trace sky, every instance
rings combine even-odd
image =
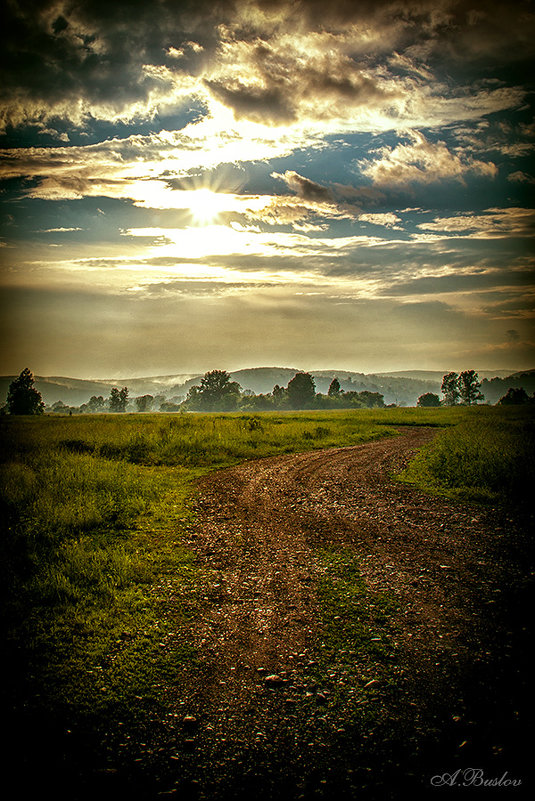
[[[532,1],[460,0],[119,0],[4,0],[0,76],[0,229],[2,349],[0,374],[17,374],[27,366],[36,374],[92,377],[158,375],[274,365],[305,369],[335,368],[365,372],[413,369],[527,369],[535,367],[533,232],[535,169],[534,75],[535,7]]]

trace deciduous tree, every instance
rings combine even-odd
[[[455,372],[451,372],[443,376],[441,391],[444,396],[444,405],[451,406],[457,405],[460,397],[459,386],[459,377]]]
[[[470,406],[484,399],[484,395],[480,392],[481,384],[479,380],[477,372],[473,370],[468,370],[460,373],[458,383],[460,397],[463,403]]]
[[[498,405],[522,405],[530,402],[530,398],[523,387],[518,388],[509,388],[506,394],[498,401]]]
[[[312,376],[308,373],[297,373],[289,383],[287,389],[288,397],[291,408],[296,409],[303,409],[310,408],[313,404],[315,396],[315,382]]]
[[[434,393],[425,393],[418,398],[416,406],[421,407],[440,407],[441,404],[439,396]]]
[[[19,415],[29,415],[42,414],[44,410],[44,405],[41,395],[35,387],[33,373],[26,367],[15,380],[10,384],[7,397],[7,406],[10,414]]]
[[[337,377],[334,377],[331,382],[328,391],[328,396],[333,397],[340,397],[341,389],[339,381]]]
[[[384,403],[384,397],[381,393],[377,392],[373,392],[368,390],[364,390],[356,394],[359,399],[365,407],[370,408],[383,408],[385,404]]]
[[[288,403],[288,394],[286,388],[279,386],[277,383],[273,388],[272,393],[273,401],[276,408],[284,408]]]
[[[138,412],[147,412],[151,410],[153,405],[154,399],[152,395],[149,394],[141,396],[135,398],[135,402]]]
[[[103,396],[91,396],[90,400],[89,400],[87,405],[88,411],[92,412],[96,412],[103,411],[105,407],[105,401]]]
[[[128,400],[128,388],[124,387],[120,390],[115,387],[111,389],[109,403],[110,412],[117,413],[125,413]]]
[[[230,380],[230,376],[225,370],[215,370],[205,373],[199,385],[192,386],[189,391],[186,401],[189,408],[208,411],[220,410],[225,411],[236,409],[240,396],[240,385]]]

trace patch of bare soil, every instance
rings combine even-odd
[[[391,438],[362,445],[253,461],[211,474],[200,481],[197,518],[189,543],[208,572],[203,613],[196,631],[203,667],[186,700],[174,698],[181,752],[180,775],[168,792],[182,798],[218,799],[401,798],[425,798],[489,790],[481,782],[503,780],[494,791],[502,797],[521,797],[531,785],[525,746],[532,715],[526,653],[529,624],[528,592],[532,576],[527,521],[498,510],[454,502],[424,494],[393,479],[417,450],[435,436],[431,429],[413,428]],[[317,659],[321,630],[316,588],[326,568],[320,554],[324,548],[348,549],[358,556],[361,573],[371,594],[388,592],[400,602],[391,626],[395,657],[386,665],[375,665],[373,658],[355,655],[358,687],[348,689],[348,681],[355,683],[355,664],[345,677],[349,656],[318,674]],[[340,686],[349,698],[358,697],[347,714],[336,700]],[[456,776],[454,788],[446,777],[431,785],[432,776]],[[367,695],[363,688],[375,685],[375,695]],[[470,768],[482,772],[471,779]],[[521,780],[520,787],[506,783]]]

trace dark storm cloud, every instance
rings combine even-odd
[[[297,115],[286,92],[279,86],[273,86],[267,90],[261,87],[249,87],[236,83],[227,86],[222,82],[206,80],[205,85],[211,90],[212,94],[226,106],[232,108],[237,118],[245,117],[250,120],[259,122],[288,123],[294,121]]]
[[[48,107],[57,108],[59,114],[75,117],[82,101],[93,104],[95,112],[104,104],[119,113],[135,102],[146,103],[151,92],[163,91],[171,86],[170,74],[146,69],[146,65],[194,74],[199,71],[205,56],[201,49],[186,46],[179,61],[169,55],[169,48],[183,45],[192,39],[208,49],[213,48],[215,40],[213,22],[219,12],[232,8],[232,4],[203,0],[176,2],[164,0],[155,5],[145,0],[87,0],[71,5],[61,0],[11,0],[5,4],[0,72],[1,98],[6,107],[6,123],[16,124],[27,119],[40,119]],[[64,107],[69,103],[73,104],[69,110]]]

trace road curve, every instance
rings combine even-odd
[[[516,636],[505,604],[501,604],[503,588],[521,585],[524,566],[503,545],[510,542],[512,521],[494,511],[429,496],[394,479],[412,456],[436,435],[436,430],[417,427],[400,431],[397,436],[355,446],[260,459],[209,474],[199,481],[195,525],[188,542],[206,572],[205,604],[195,637],[205,665],[204,679],[195,689],[195,713],[204,723],[197,735],[198,746],[222,772],[228,771],[224,749],[232,742],[228,759],[239,764],[254,747],[257,769],[269,749],[280,749],[288,737],[289,707],[308,692],[303,679],[318,639],[318,611],[315,587],[325,568],[319,555],[324,548],[349,549],[358,557],[362,576],[371,592],[388,591],[398,597],[400,613],[394,625],[398,660],[391,670],[421,711],[449,730],[452,716],[460,722],[453,734],[475,758],[508,752],[507,736],[493,730],[505,726],[502,713],[495,709],[474,722],[488,692],[502,692],[504,684],[516,680],[502,654],[512,650]],[[281,678],[282,692],[274,693],[265,679],[272,674]],[[516,700],[505,699],[507,723]]]

